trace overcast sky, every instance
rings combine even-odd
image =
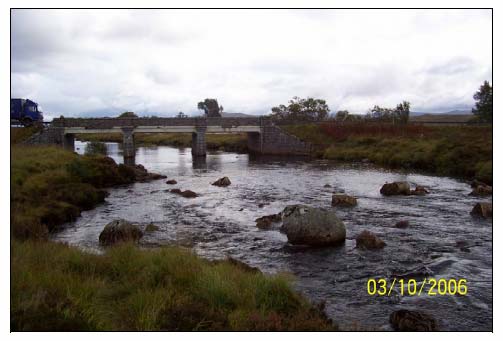
[[[74,116],[84,113],[116,113],[121,110],[172,115],[182,111],[188,114],[197,114],[197,102],[205,98],[217,98],[226,112],[241,112],[251,114],[267,114],[272,106],[285,103],[294,96],[325,98],[333,112],[344,109],[363,114],[373,105],[392,106],[403,100],[411,101],[413,111],[438,112],[472,107],[472,95],[484,80],[491,80],[491,10],[186,10],[13,10],[11,20],[12,97],[29,98],[38,102],[47,116]]]

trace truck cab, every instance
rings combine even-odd
[[[21,123],[26,126],[29,126],[37,122],[43,122],[43,117],[42,113],[38,109],[38,104],[28,99],[11,99],[11,120],[17,121]]]

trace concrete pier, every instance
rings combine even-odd
[[[123,135],[123,150],[124,164],[129,165],[134,165],[135,163],[135,155],[134,136],[133,131],[134,133],[134,127],[123,127],[121,128]]]
[[[73,134],[64,134],[62,139],[63,145],[64,148],[73,152],[75,149],[75,135]]]
[[[206,127],[204,126],[196,126],[195,131],[196,129],[196,131],[192,133],[192,148],[191,152],[193,156],[198,157],[205,156],[206,154],[206,137],[205,139]]]

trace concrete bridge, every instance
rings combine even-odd
[[[129,164],[134,162],[135,153],[134,134],[139,133],[192,133],[192,154],[196,157],[202,157],[206,155],[206,133],[248,133],[248,149],[252,152],[263,154],[292,155],[308,155],[311,150],[311,145],[286,132],[275,124],[268,117],[211,118],[199,117],[192,118],[91,118],[87,119],[79,118],[64,118],[54,119],[51,125],[39,139],[38,143],[54,143],[62,145],[74,151],[75,134],[112,133],[121,133],[123,137],[123,146],[124,162]]]

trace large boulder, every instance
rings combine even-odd
[[[270,229],[282,221],[282,217],[280,212],[276,214],[268,215],[258,218],[255,220],[257,228],[262,229]]]
[[[119,219],[120,220],[115,220],[107,224],[99,236],[99,240],[100,244],[106,246],[110,246],[122,242],[138,242],[143,235],[143,233],[140,228],[125,220]]]
[[[471,212],[471,215],[484,218],[488,218],[492,217],[492,203],[477,203],[474,207]]]
[[[438,331],[438,326],[436,321],[433,317],[428,314],[421,312],[402,309],[391,313],[390,318],[390,322],[394,330],[403,332],[410,331]]]
[[[492,195],[493,189],[492,191],[492,186],[487,186],[489,185],[482,184],[482,185],[475,186],[470,194],[470,195],[475,196],[487,196]]]
[[[316,246],[335,245],[345,242],[346,232],[344,224],[333,211],[301,205],[294,205],[288,206],[282,211],[283,224],[279,231],[286,234],[289,242],[292,244],[296,244]]]
[[[397,195],[410,195],[410,187],[409,183],[405,182],[394,182],[392,183],[388,183],[384,184],[380,190],[381,194],[386,196]]]
[[[352,207],[357,205],[357,200],[356,198],[343,193],[337,193],[332,195],[332,206],[347,207]]]
[[[359,234],[356,239],[356,247],[359,249],[363,249],[363,250],[367,249],[369,250],[382,249],[386,244],[385,242],[372,233],[366,230],[365,230]]]
[[[230,179],[228,177],[224,177],[219,179],[213,183],[212,184],[212,185],[222,187],[226,187],[230,185],[231,183]]]

